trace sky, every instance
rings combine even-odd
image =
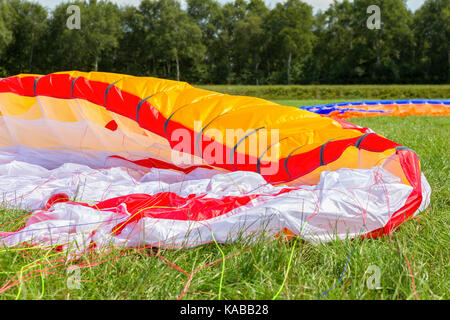
[[[334,0],[302,0],[305,2],[313,6],[317,10],[323,10],[327,9],[330,4]],[[70,2],[70,0],[33,0],[39,3],[48,8],[53,8],[60,3],[65,2]],[[420,7],[424,2],[426,0],[407,0],[408,7],[414,11]],[[135,5],[140,3],[140,0],[110,0],[119,4],[130,5]],[[266,4],[271,8],[278,2],[282,2],[279,0],[265,0]],[[222,3],[229,2],[228,0],[217,0]]]

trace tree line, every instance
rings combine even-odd
[[[36,73],[45,74],[57,71],[70,70],[117,72],[139,76],[153,76],[199,83],[230,84],[308,84],[449,83],[450,59],[450,0],[426,0],[421,8],[412,13],[406,6],[406,0],[348,0],[336,1],[324,12],[314,12],[311,6],[299,0],[286,0],[269,9],[263,0],[237,0],[223,4],[213,0],[187,0],[183,7],[178,0],[142,0],[139,6],[120,6],[104,0],[72,1],[61,4],[50,12],[37,3],[23,0],[0,0],[0,77],[22,73]],[[370,16],[366,9],[375,3],[381,10],[380,29],[369,29],[366,23]],[[72,13],[67,9],[71,4],[79,7],[80,29],[68,28],[67,22]]]

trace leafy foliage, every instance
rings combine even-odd
[[[336,1],[325,11],[314,14],[311,6],[299,0],[289,0],[277,3],[273,8],[268,8],[263,0],[235,0],[231,2],[220,2],[216,0],[187,0],[184,7],[179,0],[142,0],[138,6],[120,6],[107,0],[80,0],[61,4],[49,13],[41,6],[28,0],[0,0],[0,76],[8,76],[25,72],[46,74],[57,71],[76,69],[86,71],[94,70],[160,77],[199,83],[232,84],[337,84],[448,83],[450,66],[450,0],[426,0],[423,6],[414,13],[408,10],[404,0],[351,0]],[[68,30],[66,23],[70,15],[67,11],[68,5],[79,5],[81,14],[81,29]],[[366,8],[377,4],[381,10],[381,29],[369,29],[366,24],[370,16]]]

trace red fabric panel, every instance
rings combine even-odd
[[[373,152],[383,152],[389,149],[391,149],[400,146],[400,145],[377,134],[371,134],[366,136],[360,145],[360,149],[361,149]]]
[[[35,79],[39,77],[29,77],[14,77],[6,78],[0,81],[0,92],[9,92],[24,96],[33,96],[33,91]]]
[[[166,192],[153,195],[141,194],[130,195],[111,199],[98,203],[95,207],[101,210],[109,208],[114,208],[125,202],[131,216],[127,221],[116,226],[112,231],[116,234],[120,234],[123,229],[130,223],[145,218],[151,218],[190,221],[201,221],[210,219],[227,213],[238,207],[245,205],[258,196],[257,195],[237,197],[228,196],[221,199],[207,198],[200,196],[192,195],[186,198],[181,197],[172,192]]]
[[[106,124],[105,127],[106,128],[112,131],[116,131],[118,129],[118,125],[116,121],[114,120],[112,120]]]
[[[51,74],[38,79],[35,89],[36,89],[35,95],[47,96],[64,99],[71,96],[71,85],[74,78],[67,74]]]

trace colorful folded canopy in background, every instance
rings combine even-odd
[[[443,116],[450,115],[450,100],[411,99],[409,100],[391,100],[369,101],[348,102],[336,103],[322,105],[302,106],[301,109],[328,116],[343,119],[354,117],[388,116],[428,115],[429,116]]]

